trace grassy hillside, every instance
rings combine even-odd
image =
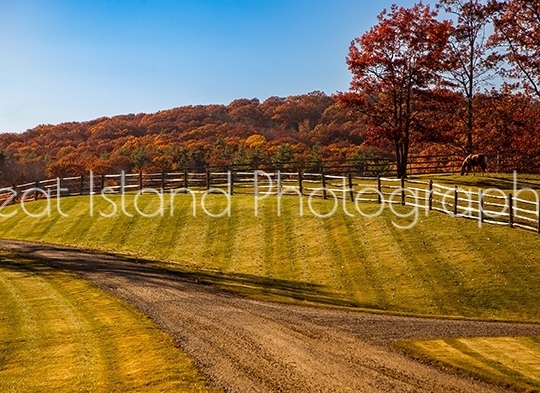
[[[476,377],[506,387],[510,387],[518,391],[535,392],[540,392],[540,338],[536,337],[475,337],[473,338],[452,338],[429,340],[406,341],[397,343],[397,347],[401,348],[415,357],[428,362],[457,370],[467,375]]]
[[[132,391],[161,392],[165,391],[194,392],[218,391],[208,386],[190,360],[176,347],[172,339],[132,307],[104,293],[83,280],[35,261],[30,261],[5,253],[0,253],[0,356],[0,392],[11,392],[119,392]]]
[[[89,197],[71,197],[60,200],[64,218],[56,212],[56,201],[52,201],[52,214],[41,218],[32,218],[22,212],[20,205],[2,209],[4,215],[19,211],[13,217],[0,220],[0,237],[74,245],[159,261],[184,272],[186,276],[255,297],[289,301],[312,302],[418,314],[529,321],[540,321],[540,253],[540,236],[531,232],[488,225],[479,228],[477,222],[454,218],[435,212],[419,214],[418,223],[409,230],[396,229],[392,222],[408,225],[413,218],[399,218],[386,206],[381,215],[371,218],[362,217],[351,202],[346,205],[351,217],[339,206],[335,214],[327,218],[316,217],[310,212],[307,200],[304,201],[304,217],[299,216],[299,199],[291,196],[283,198],[281,216],[277,214],[277,198],[271,197],[259,202],[258,216],[254,215],[254,201],[252,196],[234,196],[231,200],[231,217],[212,218],[205,214],[197,195],[196,218],[192,215],[191,196],[177,195],[172,216],[168,196],[164,204],[164,215],[148,218],[135,213],[132,196],[126,196],[126,211],[135,215],[131,218],[121,213],[121,196],[110,196],[110,201],[94,198],[94,218],[89,215]],[[157,211],[161,201],[155,194],[139,197],[138,205],[143,213],[150,214]],[[227,200],[222,194],[206,198],[207,210],[216,214],[225,210]],[[317,200],[311,206],[320,214],[331,211],[334,202]],[[45,201],[27,204],[27,209],[35,214],[44,211]],[[375,212],[379,205],[359,204],[364,213]],[[102,217],[113,212],[113,202],[118,211],[113,217]],[[409,212],[411,208],[405,207],[402,212]]]
[[[90,216],[90,197],[71,197],[60,200],[60,207],[67,218],[58,213],[55,200],[51,201],[51,215],[36,219],[22,212],[21,206],[7,207],[0,212],[6,216],[18,211],[13,217],[0,219],[0,237],[64,244],[107,251],[155,261],[163,266],[181,271],[187,278],[209,283],[228,290],[263,299],[348,306],[405,313],[540,322],[540,254],[540,235],[522,230],[484,224],[481,229],[473,220],[458,219],[436,212],[419,212],[417,224],[406,230],[395,229],[394,223],[404,226],[412,223],[416,216],[397,218],[396,213],[411,213],[410,206],[392,212],[387,205],[380,215],[370,218],[363,217],[352,203],[339,204],[335,213],[327,218],[319,218],[310,211],[308,201],[304,200],[304,216],[299,215],[299,199],[291,195],[283,198],[278,216],[278,198],[270,197],[260,202],[256,216],[253,196],[236,195],[231,198],[231,216],[211,217],[203,212],[200,193],[196,198],[196,216],[193,216],[191,195],[177,195],[172,209],[167,195],[163,202],[163,216],[145,217],[135,211],[133,195],[125,197],[125,210],[134,217],[123,214],[121,196],[109,196],[109,201],[95,196],[93,216]],[[536,338],[465,338],[408,342],[400,345],[407,351],[435,363],[450,366],[489,381],[524,389],[538,389],[537,371],[540,357]],[[459,185],[463,187],[496,186],[510,191],[509,178],[487,179],[454,176],[437,179],[440,183]],[[149,215],[159,211],[162,202],[157,195],[144,195],[136,202],[142,213]],[[222,195],[212,195],[205,199],[207,211],[216,215],[226,210],[228,200]],[[314,200],[311,207],[319,214],[329,213],[334,207],[332,201]],[[28,212],[36,215],[45,212],[46,201],[27,203]],[[364,214],[375,213],[380,205],[358,204]],[[536,179],[531,177],[523,186],[537,187]]]

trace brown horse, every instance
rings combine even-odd
[[[483,154],[470,154],[464,160],[462,165],[460,175],[468,174],[471,169],[473,170],[473,176],[474,174],[474,167],[480,166],[482,172],[482,177],[487,167],[487,157]]]

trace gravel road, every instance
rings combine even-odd
[[[153,267],[148,264],[110,255],[51,245],[0,240],[0,248],[30,258],[42,260],[52,265],[73,271],[104,290],[131,303],[147,315],[172,336],[183,350],[190,355],[212,382],[229,392],[498,392],[505,390],[426,365],[410,359],[390,348],[389,344],[396,339],[445,337],[454,336],[491,336],[540,335],[540,325],[511,323],[499,323],[404,317],[331,309],[297,306],[252,300],[222,292],[209,285],[195,283],[184,275]]]

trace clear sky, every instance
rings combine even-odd
[[[271,96],[289,96],[320,90],[328,94],[347,89],[351,77],[344,61],[352,39],[361,35],[377,22],[376,15],[396,1],[333,0],[45,0],[0,0],[0,132],[20,132],[40,124],[55,124],[67,121],[82,121],[104,116],[130,113],[151,112],[191,104],[228,103],[237,98],[258,98],[262,101]],[[415,1],[401,0],[398,5],[411,6]]]

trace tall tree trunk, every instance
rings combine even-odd
[[[396,145],[396,160],[397,178],[407,177],[408,152],[408,147],[406,143],[401,141],[402,142],[396,142],[395,147]]]
[[[401,162],[400,145],[398,141],[396,141],[395,144],[396,163],[396,165],[397,177],[400,178],[401,174]]]
[[[475,57],[474,48],[475,50],[475,37],[472,37],[472,40],[469,44],[470,48],[469,59],[468,82],[468,86],[466,90],[467,100],[467,119],[466,130],[467,138],[466,147],[467,155],[473,154],[473,136],[474,118],[473,105],[474,93],[475,71],[474,63]]]

